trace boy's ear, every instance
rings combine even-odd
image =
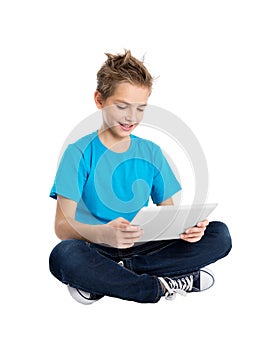
[[[98,109],[102,109],[103,107],[103,100],[100,92],[96,90],[94,94],[94,98],[96,105]]]

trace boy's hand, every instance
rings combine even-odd
[[[130,222],[125,219],[120,217],[116,219],[109,222],[108,224],[102,225],[101,239],[102,243],[104,243],[116,248],[121,248],[123,249],[132,247],[141,237],[144,231],[138,226],[134,226],[130,225]]]
[[[180,238],[188,242],[193,243],[198,241],[203,237],[205,230],[209,223],[209,221],[207,220],[203,220],[205,221],[200,222],[194,227],[192,227],[188,229],[182,234],[181,233]]]

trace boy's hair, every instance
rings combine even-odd
[[[143,61],[141,61],[132,56],[130,50],[125,50],[125,54],[120,54],[114,55],[109,53],[105,53],[108,58],[104,63],[100,69],[97,74],[97,89],[101,94],[104,101],[109,97],[112,96],[117,85],[117,84],[126,82],[133,85],[142,86],[149,88],[151,93],[153,78],[145,66],[144,67]]]

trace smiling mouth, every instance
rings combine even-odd
[[[129,124],[119,123],[119,124],[122,129],[122,130],[127,131],[129,131],[133,129],[134,125],[135,124]]]

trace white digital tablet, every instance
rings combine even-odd
[[[194,226],[199,222],[207,218],[216,207],[218,203],[207,203],[203,204],[184,205],[176,206],[167,206],[145,207],[140,210],[131,222],[131,225],[139,225],[144,231],[142,238],[137,242],[143,242],[159,240],[163,240],[176,239],[187,229]]]

